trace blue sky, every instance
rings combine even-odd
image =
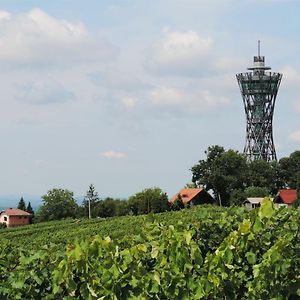
[[[42,1],[0,0],[0,96],[1,107],[0,116],[1,152],[0,195],[42,195],[53,187],[68,188],[78,196],[84,194],[92,182],[101,196],[126,197],[148,187],[159,186],[171,196],[192,179],[190,169],[202,157],[208,146],[216,144],[242,151],[245,140],[245,119],[242,102],[235,75],[251,66],[253,57],[257,52],[257,39],[262,41],[261,53],[272,70],[284,73],[275,108],[274,121],[274,137],[278,158],[286,156],[300,147],[300,105],[299,96],[300,76],[299,43],[300,19],[300,1],[283,0],[183,0],[145,1],[141,0],[123,1]]]

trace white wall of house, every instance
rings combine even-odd
[[[9,216],[3,213],[0,215],[0,223],[6,223],[8,226],[9,222]]]

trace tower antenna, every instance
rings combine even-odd
[[[258,40],[258,57],[260,57],[260,40]]]

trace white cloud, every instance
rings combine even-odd
[[[22,85],[18,91],[18,94],[16,95],[16,99],[23,102],[34,104],[45,104],[62,103],[67,102],[75,98],[73,94],[65,89],[60,83],[54,80],[46,79],[48,80],[38,80],[26,83],[27,84]]]
[[[125,107],[129,109],[133,109],[136,105],[137,101],[138,100],[132,97],[123,97],[122,99],[121,97],[121,102]]]
[[[162,86],[153,90],[150,94],[150,99],[153,104],[157,106],[166,107],[170,107],[177,108],[183,111],[194,112],[205,111],[221,106],[223,106],[229,103],[229,99],[223,96],[213,95],[210,91],[206,90],[198,91],[194,91],[188,92],[185,90],[172,87]]]
[[[213,40],[209,37],[200,36],[197,32],[191,30],[183,32],[169,30],[165,28],[162,39],[155,43],[150,52],[147,59],[147,67],[152,71],[160,73],[190,75],[210,72],[214,67],[214,62],[211,53],[213,44]]]
[[[56,63],[64,64],[76,61],[76,62],[109,59],[115,56],[118,51],[108,42],[101,38],[91,35],[86,29],[82,23],[72,23],[52,17],[40,9],[36,8],[27,13],[12,15],[4,11],[0,11],[0,61],[7,63],[16,63],[20,64],[37,63],[49,64]]]
[[[298,71],[294,68],[290,66],[287,66],[282,69],[283,77],[284,80],[291,84],[298,84],[300,81],[300,75]]]
[[[299,130],[292,132],[290,135],[289,133],[288,139],[293,142],[300,142],[300,130]]]
[[[0,11],[0,22],[4,20],[9,20],[11,16],[10,13],[9,13],[5,11]]]
[[[124,158],[128,155],[126,154],[127,153],[121,152],[110,150],[111,151],[102,152],[100,155],[106,158],[115,159],[119,159]]]

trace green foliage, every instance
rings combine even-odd
[[[146,189],[141,192],[137,193],[129,198],[128,201],[128,205],[134,215],[141,214],[146,214],[151,212],[156,213],[163,212],[169,210],[169,204],[167,194],[163,192],[160,188],[154,187],[155,188],[150,188]]]
[[[113,217],[115,214],[115,203],[114,199],[108,197],[104,200],[99,202],[99,203],[97,206],[97,215],[100,217]]]
[[[176,210],[180,210],[185,208],[185,205],[180,194],[178,194],[178,196],[176,200],[171,204],[171,210],[178,211]]]
[[[0,222],[0,230],[2,228],[6,228],[7,227],[6,223]]]
[[[258,187],[267,189],[267,193],[263,196],[267,195],[271,192],[272,184],[273,186],[276,179],[276,162],[270,163],[266,161],[262,160],[254,160],[256,161],[249,162],[248,165],[248,171],[247,186],[250,187]]]
[[[75,217],[78,205],[73,197],[73,192],[66,189],[58,189],[54,188],[56,189],[49,190],[46,195],[42,196],[43,204],[39,210],[37,216],[38,220],[40,221],[55,220],[59,220],[65,218],[71,217]]]
[[[251,162],[247,161],[243,155],[233,150],[225,151],[224,147],[217,146],[210,146],[206,152],[206,160],[201,160],[191,168],[192,174],[192,182],[198,186],[204,186],[206,190],[213,190],[216,199],[219,200],[221,205],[227,205],[231,204],[238,205],[242,202],[244,198],[251,196],[252,197],[270,195],[276,195],[279,189],[284,188],[296,188],[298,180],[300,177],[300,151],[293,152],[289,157],[285,157],[278,161],[267,162],[263,160],[256,160]]]
[[[93,184],[90,185],[82,204],[84,209],[84,215],[88,217],[89,215],[89,206],[90,204],[90,209],[91,217],[95,217],[97,215],[95,209],[96,206],[99,199],[98,193],[97,193]]]
[[[283,183],[288,187],[292,189],[298,188],[297,187],[298,177],[299,177],[298,173],[300,169],[300,152],[299,150],[290,154],[290,156],[288,157],[281,158],[279,161],[279,175]]]
[[[300,283],[299,279],[300,263],[299,253],[300,249],[299,224],[300,211],[296,209],[275,209],[273,203],[266,197],[258,210],[247,213],[240,208],[224,208],[209,206],[200,206],[175,212],[146,216],[111,218],[106,221],[94,219],[76,223],[69,221],[50,222],[5,231],[0,245],[0,299],[9,299],[298,299],[300,294]],[[24,230],[28,230],[28,234],[41,230],[40,235],[51,244],[42,246],[41,240],[35,245],[31,243],[25,247],[16,244],[20,238],[14,240],[14,235],[19,231],[26,237]],[[58,228],[63,229],[64,234],[53,244]],[[67,239],[75,231],[79,241],[70,240],[66,247]],[[92,230],[96,226],[98,235],[91,237],[86,234]],[[54,230],[48,236],[44,235],[52,225]],[[113,236],[109,237],[103,230],[104,226]]]
[[[33,210],[30,202],[28,202],[28,204],[26,208],[26,211],[31,214],[29,218],[29,220],[30,224],[34,223],[34,217],[35,213],[34,215],[34,210]]]
[[[22,196],[18,204],[17,208],[22,210],[25,211],[26,209],[26,205],[24,200]]]
[[[230,205],[235,205],[240,206],[246,200],[247,196],[244,190],[242,189],[235,189],[237,190],[233,190],[230,195]]]
[[[269,195],[269,191],[266,187],[254,186],[250,186],[246,188],[244,192],[246,197],[262,197],[262,198],[267,196]]]
[[[247,179],[247,163],[244,156],[233,150],[229,150],[225,151],[223,147],[217,146],[208,147],[208,151],[206,152],[207,158],[206,160],[200,160],[198,164],[192,167],[191,171],[193,175],[192,180],[195,183],[199,186],[204,186],[206,190],[212,189],[216,199],[220,198],[221,205],[228,205],[230,201],[230,195],[234,190],[243,188]]]
[[[28,204],[26,208],[26,211],[29,213],[34,214],[34,211],[33,210],[30,202],[28,202]]]

